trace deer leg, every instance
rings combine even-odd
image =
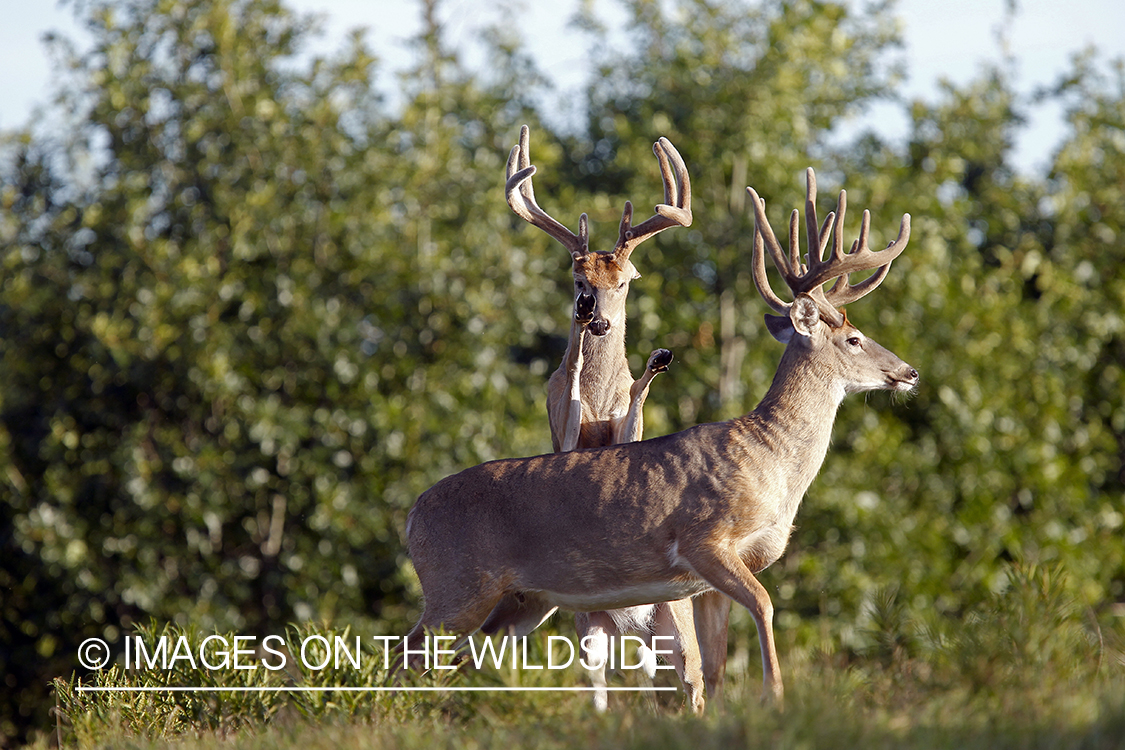
[[[665,649],[660,649],[662,653],[668,654],[668,660],[675,669],[684,687],[688,704],[697,715],[702,713],[705,704],[704,697],[704,678],[698,645],[695,638],[692,599],[683,599],[663,603],[656,608],[654,627],[655,635],[672,637],[670,652]]]
[[[577,449],[581,428],[581,412],[582,408],[580,388],[580,372],[582,364],[581,345],[577,347],[579,352],[576,357],[576,369],[568,374],[567,405],[564,419],[563,438],[561,442],[561,452],[571,451]]]
[[[552,606],[533,594],[518,592],[505,595],[493,609],[480,628],[481,632],[490,635],[500,632],[517,637],[523,637],[536,629],[556,611],[557,607]]]
[[[506,596],[513,594],[491,576],[465,564],[466,560],[450,554],[435,554],[427,545],[423,544],[412,549],[414,566],[422,587],[425,604],[421,617],[397,648],[396,667],[403,666],[415,670],[423,658],[433,653],[424,639],[426,634],[444,632],[458,637],[453,648],[459,648],[471,634],[477,631]]]
[[[587,669],[594,687],[594,706],[597,711],[604,712],[608,706],[608,696],[606,676],[606,669],[609,660],[610,638],[618,634],[617,626],[607,612],[579,612],[574,616],[579,642],[582,662]]]
[[[560,451],[570,451],[576,449],[580,438],[582,405],[581,396],[581,372],[583,365],[583,342],[587,325],[593,320],[596,300],[592,295],[581,294],[576,297],[574,312],[574,325],[572,329],[572,338],[564,365],[566,373],[566,386],[565,390],[566,406],[560,431],[563,436],[560,447]]]
[[[692,599],[695,631],[702,662],[703,675],[708,697],[716,702],[721,700],[727,657],[729,616],[731,600],[719,592],[707,592]]]
[[[649,386],[656,375],[666,371],[673,359],[672,353],[666,349],[656,349],[651,353],[642,377],[635,381],[630,388],[630,400],[629,409],[624,420],[615,428],[614,443],[636,442],[640,440],[643,432],[643,406],[648,394]]]
[[[458,636],[449,650],[457,651],[463,646],[470,635],[477,630],[501,599],[500,591],[490,595],[485,595],[463,607],[433,607],[428,603],[421,618],[395,650],[396,655],[390,673],[400,678],[402,669],[419,671],[419,665],[429,669],[428,656],[434,653],[433,646],[426,639],[427,632],[443,631]]]
[[[733,550],[723,549],[700,549],[696,548],[687,560],[694,570],[710,584],[729,597],[746,607],[755,622],[758,632],[763,665],[765,698],[780,706],[783,700],[783,687],[772,628],[773,606],[767,591]]]

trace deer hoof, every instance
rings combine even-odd
[[[672,351],[662,348],[653,351],[648,359],[647,368],[655,374],[667,371],[673,359]]]
[[[596,302],[595,298],[591,295],[581,294],[576,297],[574,311],[574,318],[577,323],[584,326],[589,324],[593,321]]]

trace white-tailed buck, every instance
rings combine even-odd
[[[629,368],[625,347],[626,303],[630,282],[640,276],[629,258],[638,244],[667,228],[692,224],[689,174],[681,156],[665,137],[653,145],[664,183],[664,203],[656,206],[655,215],[633,227],[631,202],[626,201],[614,250],[590,252],[587,215],[580,215],[577,235],[540,208],[534,197],[532,178],[537,169],[530,163],[529,128],[522,126],[519,143],[511,150],[506,171],[506,197],[514,213],[560,242],[572,255],[575,303],[567,350],[560,365],[549,380],[547,406],[555,452],[598,447],[640,440],[643,432],[643,406],[653,377],[666,370],[673,356],[666,348],[652,351],[642,377],[634,381]],[[685,687],[689,704],[698,712],[703,706],[700,658],[696,647],[691,600],[686,600],[600,612],[577,612],[576,624],[586,663],[600,666],[589,671],[596,688],[595,705],[603,711],[607,704],[605,673],[610,639],[628,632],[671,637],[672,662]],[[502,602],[484,628],[489,629],[513,607],[513,600]],[[646,670],[652,678],[656,658],[650,650],[646,656]]]
[[[815,176],[809,169],[806,208],[808,258],[802,264],[797,239],[798,212],[790,220],[789,253],[782,251],[766,218],[764,202],[748,188],[756,216],[751,270],[758,290],[779,316],[765,318],[771,334],[786,346],[772,384],[759,405],[747,415],[726,422],[700,425],[666,437],[599,448],[485,463],[443,479],[419,497],[407,520],[408,546],[425,598],[423,615],[407,637],[414,644],[425,631],[443,629],[465,638],[481,627],[502,600],[517,600],[520,609],[504,618],[516,631],[529,632],[555,607],[588,612],[680,599],[716,589],[747,608],[758,627],[766,695],[780,701],[783,691],[772,630],[773,603],[754,575],[776,561],[785,549],[799,504],[826,456],[836,412],[846,394],[872,390],[912,391],[920,377],[912,367],[861,333],[838,308],[875,289],[908,242],[909,214],[903,217],[897,239],[879,253],[868,249],[869,214],[865,211],[859,238],[846,254],[842,243],[846,195],[841,191],[836,212],[818,229],[815,213]],[[795,297],[786,303],[773,292],[765,275],[764,246]],[[859,284],[849,285],[848,274],[879,268]],[[838,278],[827,293],[821,285]]]

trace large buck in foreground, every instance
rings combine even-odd
[[[631,202],[626,201],[614,250],[590,252],[586,213],[580,216],[578,235],[541,209],[535,200],[532,180],[537,168],[530,163],[529,128],[523,125],[518,144],[511,150],[506,170],[506,198],[514,213],[560,242],[570,252],[575,289],[575,304],[567,349],[561,364],[548,381],[547,407],[555,452],[598,447],[640,440],[643,432],[643,407],[653,377],[666,370],[673,356],[666,348],[652,351],[641,379],[632,380],[625,348],[626,303],[630,282],[640,276],[629,257],[639,244],[667,228],[690,226],[692,221],[690,179],[684,160],[666,137],[653,144],[664,182],[664,201],[653,216],[633,227]],[[651,646],[651,635],[671,636],[671,660],[685,688],[688,703],[696,712],[703,710],[703,680],[691,600],[687,599],[653,605],[649,604],[606,612],[578,612],[575,621],[585,663],[597,666],[589,671],[596,690],[594,706],[603,711],[607,705],[605,672],[610,638],[629,632],[640,632]],[[483,627],[487,629],[520,603],[510,596],[497,607],[495,616]],[[656,659],[650,648],[646,654],[646,670],[652,678]]]
[[[776,561],[785,549],[800,501],[824,462],[837,409],[847,394],[873,390],[910,391],[918,384],[918,372],[855,328],[839,308],[875,289],[908,242],[909,214],[903,217],[897,239],[880,253],[868,250],[869,214],[865,211],[859,238],[847,254],[842,246],[846,195],[841,191],[836,212],[818,230],[815,212],[815,175],[809,169],[806,208],[809,252],[806,265],[801,262],[797,239],[798,212],[792,212],[788,254],[782,251],[766,219],[764,202],[748,187],[756,215],[751,271],[759,292],[781,317],[767,316],[767,328],[786,347],[770,390],[750,414],[726,422],[702,425],[665,437],[601,448],[484,463],[442,480],[420,496],[407,520],[407,544],[425,596],[424,614],[406,638],[416,645],[425,631],[443,629],[465,638],[482,626],[502,599],[516,599],[522,607],[504,623],[517,632],[529,632],[554,608],[595,611],[680,599],[716,589],[746,607],[757,624],[767,696],[780,700],[783,691],[772,630],[773,603],[754,575]],[[766,277],[764,246],[795,297],[786,303],[773,292]],[[878,268],[876,274],[853,286],[848,274]],[[838,278],[827,293],[821,286]]]

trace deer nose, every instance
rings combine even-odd
[[[911,389],[916,386],[920,379],[920,376],[917,370],[913,367],[907,366],[902,372],[900,383],[901,383],[900,388]]]
[[[611,326],[609,320],[605,318],[595,318],[588,326],[588,330],[596,336],[603,336],[607,334]]]

